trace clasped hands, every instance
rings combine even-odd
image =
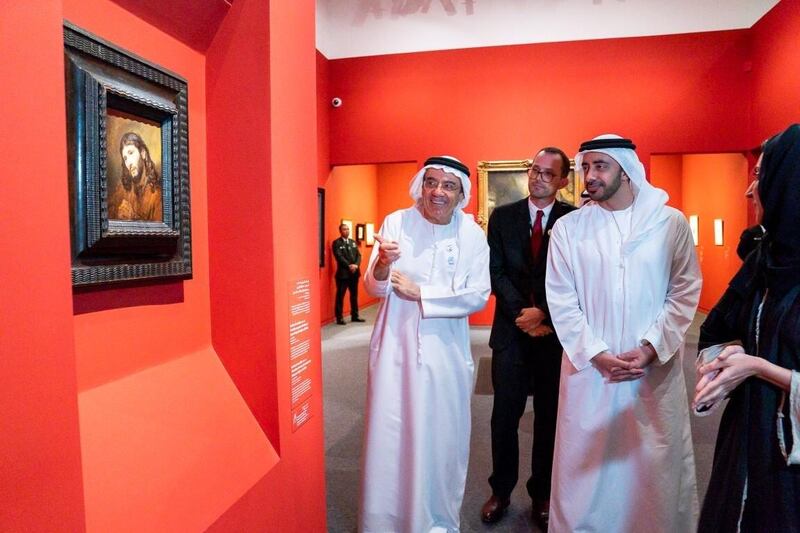
[[[373,270],[373,276],[379,280],[386,280],[389,276],[390,268],[391,264],[398,260],[401,254],[399,244],[376,233],[375,240],[379,243],[378,258]],[[391,271],[391,276],[390,281],[395,292],[402,298],[414,301],[419,301],[421,297],[419,285],[406,275],[398,271]]]
[[[515,324],[524,332],[533,337],[543,336],[553,332],[552,328],[542,323],[545,317],[545,313],[540,309],[536,307],[531,307],[527,308],[523,308],[515,320]]]
[[[644,376],[646,367],[650,365],[656,358],[656,351],[651,345],[646,344],[620,354],[615,355],[608,351],[602,352],[591,359],[593,365],[606,379],[609,383],[617,383],[627,381],[633,381],[639,379]]]
[[[698,369],[699,378],[695,390],[695,395],[692,405],[693,409],[709,408],[726,397],[741,383],[749,377],[757,374],[759,358],[746,354],[743,347],[739,345],[729,345],[711,362],[701,365]]]

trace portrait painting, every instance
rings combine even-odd
[[[192,271],[188,123],[188,82],[181,77],[122,49],[65,21],[63,28],[70,222],[71,268],[73,286],[77,288],[120,282],[145,282],[150,279],[191,277]]]
[[[152,222],[161,222],[163,206],[161,160],[161,129],[159,123],[118,110],[109,107],[107,114],[107,148],[108,204],[108,219],[113,220],[134,220]]]
[[[532,160],[478,161],[478,212],[477,221],[486,231],[489,218],[494,208],[526,198],[529,194],[527,172],[532,164]],[[580,205],[580,194],[583,189],[582,184],[576,182],[574,168],[574,162],[570,160],[570,170],[568,176],[568,185],[559,191],[556,198],[561,201],[576,206]]]

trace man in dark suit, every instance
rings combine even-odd
[[[350,296],[351,322],[365,322],[359,317],[358,308],[358,283],[360,276],[359,266],[361,259],[361,254],[355,241],[349,239],[349,226],[342,224],[339,228],[341,237],[333,241],[332,246],[337,265],[335,277],[336,283],[335,312],[337,324],[344,325],[343,312],[343,303],[345,292],[349,291]]]
[[[562,350],[550,321],[545,293],[545,277],[550,229],[559,217],[576,208],[555,199],[557,192],[568,184],[569,159],[561,149],[547,146],[537,153],[528,172],[529,197],[494,209],[488,224],[488,236],[492,290],[496,297],[496,305],[489,345],[492,349],[492,379],[494,390],[494,400],[491,424],[493,471],[489,479],[493,494],[480,510],[483,522],[492,523],[501,519],[510,502],[510,496],[518,479],[519,450],[518,433],[519,421],[524,412],[528,394],[532,389],[535,418],[532,457],[532,474],[527,483],[527,490],[532,499],[534,520],[545,529],[547,524]]]

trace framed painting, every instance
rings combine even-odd
[[[325,188],[317,188],[317,200],[318,222],[318,266],[322,269],[325,265],[325,257],[326,253],[325,238]]]
[[[532,164],[532,159],[523,160],[479,161],[477,166],[478,170],[478,214],[477,221],[486,231],[488,223],[488,219],[495,207],[507,204],[528,197],[528,179],[527,172]],[[576,181],[574,169],[574,161],[570,159],[570,171],[568,176],[569,184],[558,192],[556,199],[579,207],[583,184]]]
[[[365,238],[366,225],[362,223],[358,223],[360,224],[356,224],[355,238],[356,242],[360,243],[360,242],[365,240],[366,236]]]
[[[188,150],[188,86],[184,79],[65,22],[64,29],[64,50],[66,87],[72,283],[76,287],[154,278],[189,278],[192,272]]]

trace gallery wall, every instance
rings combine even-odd
[[[699,240],[695,249],[703,274],[703,285],[698,307],[703,311],[710,310],[725,290],[728,282],[740,267],[741,262],[736,253],[740,234],[748,226],[748,211],[745,207],[749,202],[744,199],[744,193],[749,182],[749,161],[742,153],[723,154],[652,155],[651,160],[651,175],[653,184],[670,192],[669,204],[683,211],[687,216],[694,215],[698,217]],[[714,241],[714,219],[723,219],[723,245],[717,245]]]
[[[667,204],[680,210],[683,210],[683,156],[680,154],[671,154],[669,155],[652,155],[650,161],[650,170],[649,179],[653,185],[662,189],[670,196]]]
[[[736,253],[739,237],[747,224],[747,210],[743,208],[747,201],[744,197],[748,182],[748,161],[742,154],[694,154],[683,156],[683,208],[687,215],[696,214],[699,218],[699,242],[696,248],[698,258],[703,268],[703,288],[699,304],[700,310],[710,310],[722,295],[731,279],[742,264]],[[714,241],[714,219],[723,219],[723,245],[716,245]]]
[[[799,119],[800,58],[791,51],[797,48],[800,13],[798,0],[784,0],[751,29],[667,36],[498,47],[335,60],[328,64],[328,96],[342,97],[344,105],[330,113],[330,161],[331,165],[423,160],[431,154],[448,153],[465,160],[474,172],[478,160],[520,159],[531,156],[538,147],[554,143],[574,155],[581,141],[609,131],[632,137],[648,170],[651,154],[749,153],[762,138]],[[472,324],[490,324],[493,308],[493,303],[472,317]],[[684,193],[675,181],[667,185],[675,206]],[[725,285],[710,283],[708,301],[715,300]],[[719,275],[715,264],[707,264],[706,279]],[[743,197],[731,198],[739,210],[746,207]],[[466,211],[477,212],[476,197]]]
[[[4,5],[0,14],[0,53],[3,57],[0,96],[5,117],[3,139],[13,152],[6,167],[8,187],[1,204],[10,224],[2,234],[3,248],[20,254],[0,267],[4,327],[0,336],[3,371],[3,456],[15,459],[2,469],[0,527],[2,531],[165,531],[188,530],[243,531],[266,530],[279,522],[283,531],[325,530],[325,509],[319,328],[315,318],[309,328],[309,418],[300,426],[291,401],[291,370],[288,307],[293,282],[310,281],[310,315],[319,316],[319,290],[315,249],[295,246],[316,239],[316,220],[295,215],[316,210],[315,162],[307,147],[316,144],[315,90],[314,3],[241,0],[233,5],[207,50],[199,50],[174,26],[192,24],[196,5],[187,1],[179,22],[155,5],[147,21],[123,7],[123,0],[48,0]],[[189,136],[194,273],[191,279],[72,292],[69,270],[69,232],[62,22],[63,18],[185,78],[189,85]]]
[[[356,165],[352,166],[333,167],[325,184],[327,208],[325,214],[325,266],[323,270],[321,306],[323,324],[335,320],[334,309],[336,288],[335,275],[337,267],[335,258],[332,252],[332,242],[340,237],[338,227],[342,219],[349,220],[353,223],[353,230],[349,237],[355,241],[355,224],[371,222],[376,225],[378,218],[377,204],[378,194],[378,177],[376,165]],[[362,309],[376,300],[366,292],[361,281],[359,281],[358,297],[359,307]],[[361,272],[365,269],[372,249],[363,241],[357,244],[361,257]],[[344,320],[349,322],[351,314],[348,292],[344,301]]]
[[[61,0],[3,3],[0,23],[0,106],[4,119],[0,127],[0,136],[5,146],[2,210],[4,227],[0,234],[0,245],[5,257],[0,263],[0,384],[0,458],[0,531],[83,531],[85,523],[78,417],[76,363],[72,315],[66,161],[66,125],[63,110],[64,91]]]
[[[750,131],[750,144],[755,147],[768,137],[782,130],[792,123],[800,122],[800,94],[797,89],[800,85],[800,56],[797,52],[800,41],[800,0],[782,0],[752,27],[752,47],[751,74],[753,98],[751,102],[753,121]]]
[[[412,202],[408,194],[408,182],[418,169],[417,163],[388,163],[377,165],[348,165],[335,167],[328,172],[324,172],[325,178],[322,182],[326,195],[325,227],[326,231],[325,246],[325,266],[319,270],[322,289],[320,303],[322,312],[320,321],[324,324],[333,321],[336,287],[334,278],[336,267],[331,248],[332,241],[339,237],[338,226],[342,218],[358,223],[372,222],[377,233],[385,216],[395,210],[408,207]],[[368,295],[360,281],[359,286],[359,305],[360,309],[377,302],[375,298]],[[362,274],[374,249],[363,241],[358,245],[362,258]],[[346,319],[350,316],[349,296],[345,296],[344,315]]]

